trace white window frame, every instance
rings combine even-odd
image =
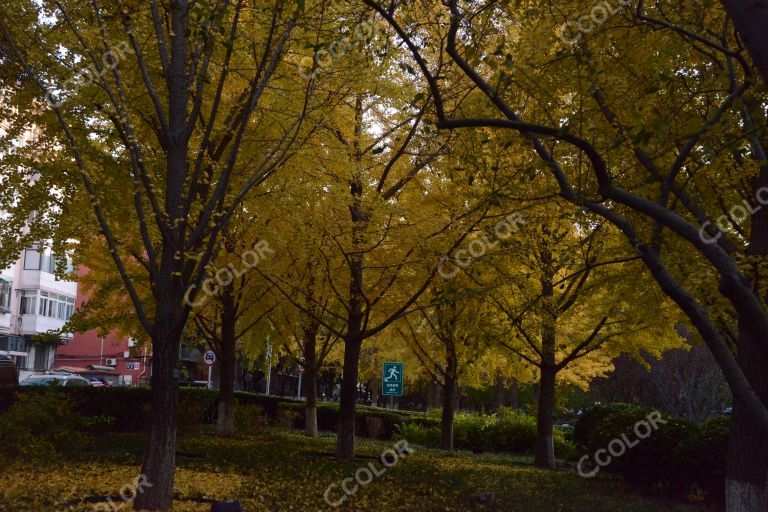
[[[32,248],[27,248],[24,252],[24,257],[23,270],[40,270],[42,263],[43,255],[38,249]],[[36,260],[30,261],[30,255],[36,255]]]
[[[40,316],[68,321],[74,313],[75,298],[41,290],[39,293],[40,298],[38,311]]]
[[[38,300],[38,295],[37,290],[22,290],[21,294],[20,315],[36,315],[38,310],[37,308]],[[31,306],[29,306],[29,311],[25,310],[25,304],[29,304],[30,299],[31,301]]]
[[[4,279],[0,278],[0,311],[10,311],[11,306],[12,294],[12,282]]]

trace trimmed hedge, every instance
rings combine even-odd
[[[84,417],[107,417],[112,419],[108,425],[104,425],[102,431],[117,432],[139,432],[148,430],[151,398],[149,388],[91,387],[56,388],[70,399],[75,413]],[[303,428],[305,402],[288,398],[241,392],[236,392],[236,419],[242,428],[260,425],[277,425],[289,428]],[[203,424],[215,422],[217,391],[200,388],[186,388],[180,388],[178,421],[181,433],[199,432]],[[357,406],[357,436],[389,440],[396,431],[396,426],[404,422],[426,417],[422,414],[406,411],[395,411],[363,406]],[[50,388],[36,387],[19,387],[15,388],[0,388],[0,413],[8,411],[20,396],[43,394]],[[338,417],[338,404],[320,402],[318,406],[318,429],[325,431],[335,431]]]
[[[626,404],[610,404],[595,407],[587,411],[576,424],[573,437],[580,454],[587,455],[593,462],[596,451],[609,448],[609,443],[616,439],[628,439],[633,445],[620,456],[612,457],[610,464],[603,469],[621,475],[630,483],[672,498],[687,499],[693,496],[715,503],[723,503],[725,485],[724,474],[729,422],[728,417],[718,418],[702,425],[698,425],[682,419],[663,414],[656,430],[646,439],[639,439],[634,432],[635,425],[646,420],[653,410]]]
[[[13,458],[19,457],[31,462],[54,459],[58,454],[71,449],[75,446],[82,446],[86,439],[81,432],[96,424],[99,418],[85,418],[73,413],[73,405],[69,396],[55,389],[35,396],[28,394],[21,395],[0,416],[0,467]]]
[[[235,394],[237,401],[236,417],[240,426],[247,428],[255,424],[274,424],[287,428],[303,429],[305,421],[304,411],[306,402],[287,398],[237,392]],[[396,411],[359,405],[356,409],[356,434],[361,437],[388,440],[395,434],[397,425],[412,421],[425,419],[423,414],[410,411]],[[339,407],[338,403],[320,402],[317,406],[318,430],[335,432],[337,424]]]
[[[151,398],[149,388],[104,388],[82,387],[65,388],[19,387],[15,388],[0,388],[0,413],[8,411],[15,403],[26,402],[32,405],[53,390],[66,401],[73,414],[87,423],[99,419],[92,431],[111,432],[139,432],[148,430]],[[536,436],[536,423],[534,417],[508,409],[503,409],[493,415],[457,413],[454,428],[455,448],[476,451],[523,453],[532,453]],[[439,409],[428,414],[410,411],[397,411],[365,406],[357,406],[356,434],[361,437],[388,440],[394,438],[406,438],[412,443],[435,448],[439,447],[440,431]],[[235,420],[239,431],[246,432],[267,425],[273,425],[285,428],[303,429],[305,402],[294,399],[241,392],[236,392]],[[198,433],[205,424],[215,422],[217,391],[200,388],[180,388],[179,429],[182,434]],[[318,430],[332,432],[336,430],[339,404],[330,402],[319,402],[317,409]],[[557,456],[568,459],[574,451],[572,444],[565,440],[562,431],[555,430],[555,445]],[[22,399],[27,397],[35,397],[34,401]]]

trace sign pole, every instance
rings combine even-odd
[[[302,373],[304,372],[299,372],[298,380],[297,393],[297,399],[301,399],[301,395],[302,377]]]
[[[394,410],[395,406],[394,401],[394,397],[399,397],[403,395],[404,381],[403,363],[399,362],[385,362],[383,365],[382,380],[382,396],[389,397],[389,407]]]
[[[208,365],[208,377],[207,388],[212,390],[212,368],[216,361],[216,356],[214,351],[208,349],[203,355],[203,362]]]

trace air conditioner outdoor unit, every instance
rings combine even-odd
[[[107,366],[117,366],[117,359],[115,358],[109,358],[105,360]]]

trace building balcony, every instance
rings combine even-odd
[[[77,282],[63,281],[56,279],[55,275],[46,271],[40,270],[23,270],[18,288],[27,289],[44,289],[71,296],[75,296],[77,292]]]
[[[66,321],[64,320],[37,315],[32,315],[28,314],[22,316],[21,329],[21,333],[24,335],[34,335],[47,333],[51,331],[58,331],[65,325]],[[71,335],[67,334],[61,337],[71,338]]]

